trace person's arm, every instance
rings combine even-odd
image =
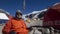
[[[29,31],[24,21],[23,21],[22,25],[23,23],[23,28],[27,33]]]
[[[3,34],[8,34],[10,31],[11,25],[11,21],[8,21],[3,28],[2,31]]]

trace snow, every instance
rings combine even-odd
[[[57,4],[56,2],[53,6],[59,5],[60,3],[59,1]]]
[[[33,11],[32,14],[39,13],[44,12],[42,11],[47,11],[47,9],[44,9],[40,11]]]
[[[9,20],[9,19],[5,13],[0,13],[0,19],[2,19]]]
[[[49,9],[45,9],[38,11],[34,11],[30,13],[26,14],[25,14],[22,16],[24,20],[28,19],[24,17],[31,14],[36,14],[33,18],[37,18],[37,14],[38,16],[41,12],[47,11]]]
[[[23,15],[22,17],[25,21],[26,20],[28,19],[24,17],[27,15]]]
[[[38,13],[32,18],[37,18],[37,14],[38,15],[42,12],[47,11],[47,9],[43,9],[45,10],[37,11],[32,12],[34,13]]]

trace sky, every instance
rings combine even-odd
[[[8,12],[12,15],[15,15],[15,13],[17,9],[21,10],[22,13],[25,14],[31,13],[33,11],[39,11],[46,8],[50,7],[54,4],[58,2],[60,2],[60,0],[26,0],[26,6],[24,11],[23,6],[23,0],[0,0],[0,9],[6,10]]]

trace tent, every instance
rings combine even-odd
[[[49,8],[44,16],[43,24],[45,24],[42,26],[50,27],[54,27],[56,29],[60,29],[60,4],[56,4],[56,5]]]

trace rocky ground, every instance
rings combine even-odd
[[[2,34],[2,28],[3,30],[4,25],[0,25],[0,34]]]

